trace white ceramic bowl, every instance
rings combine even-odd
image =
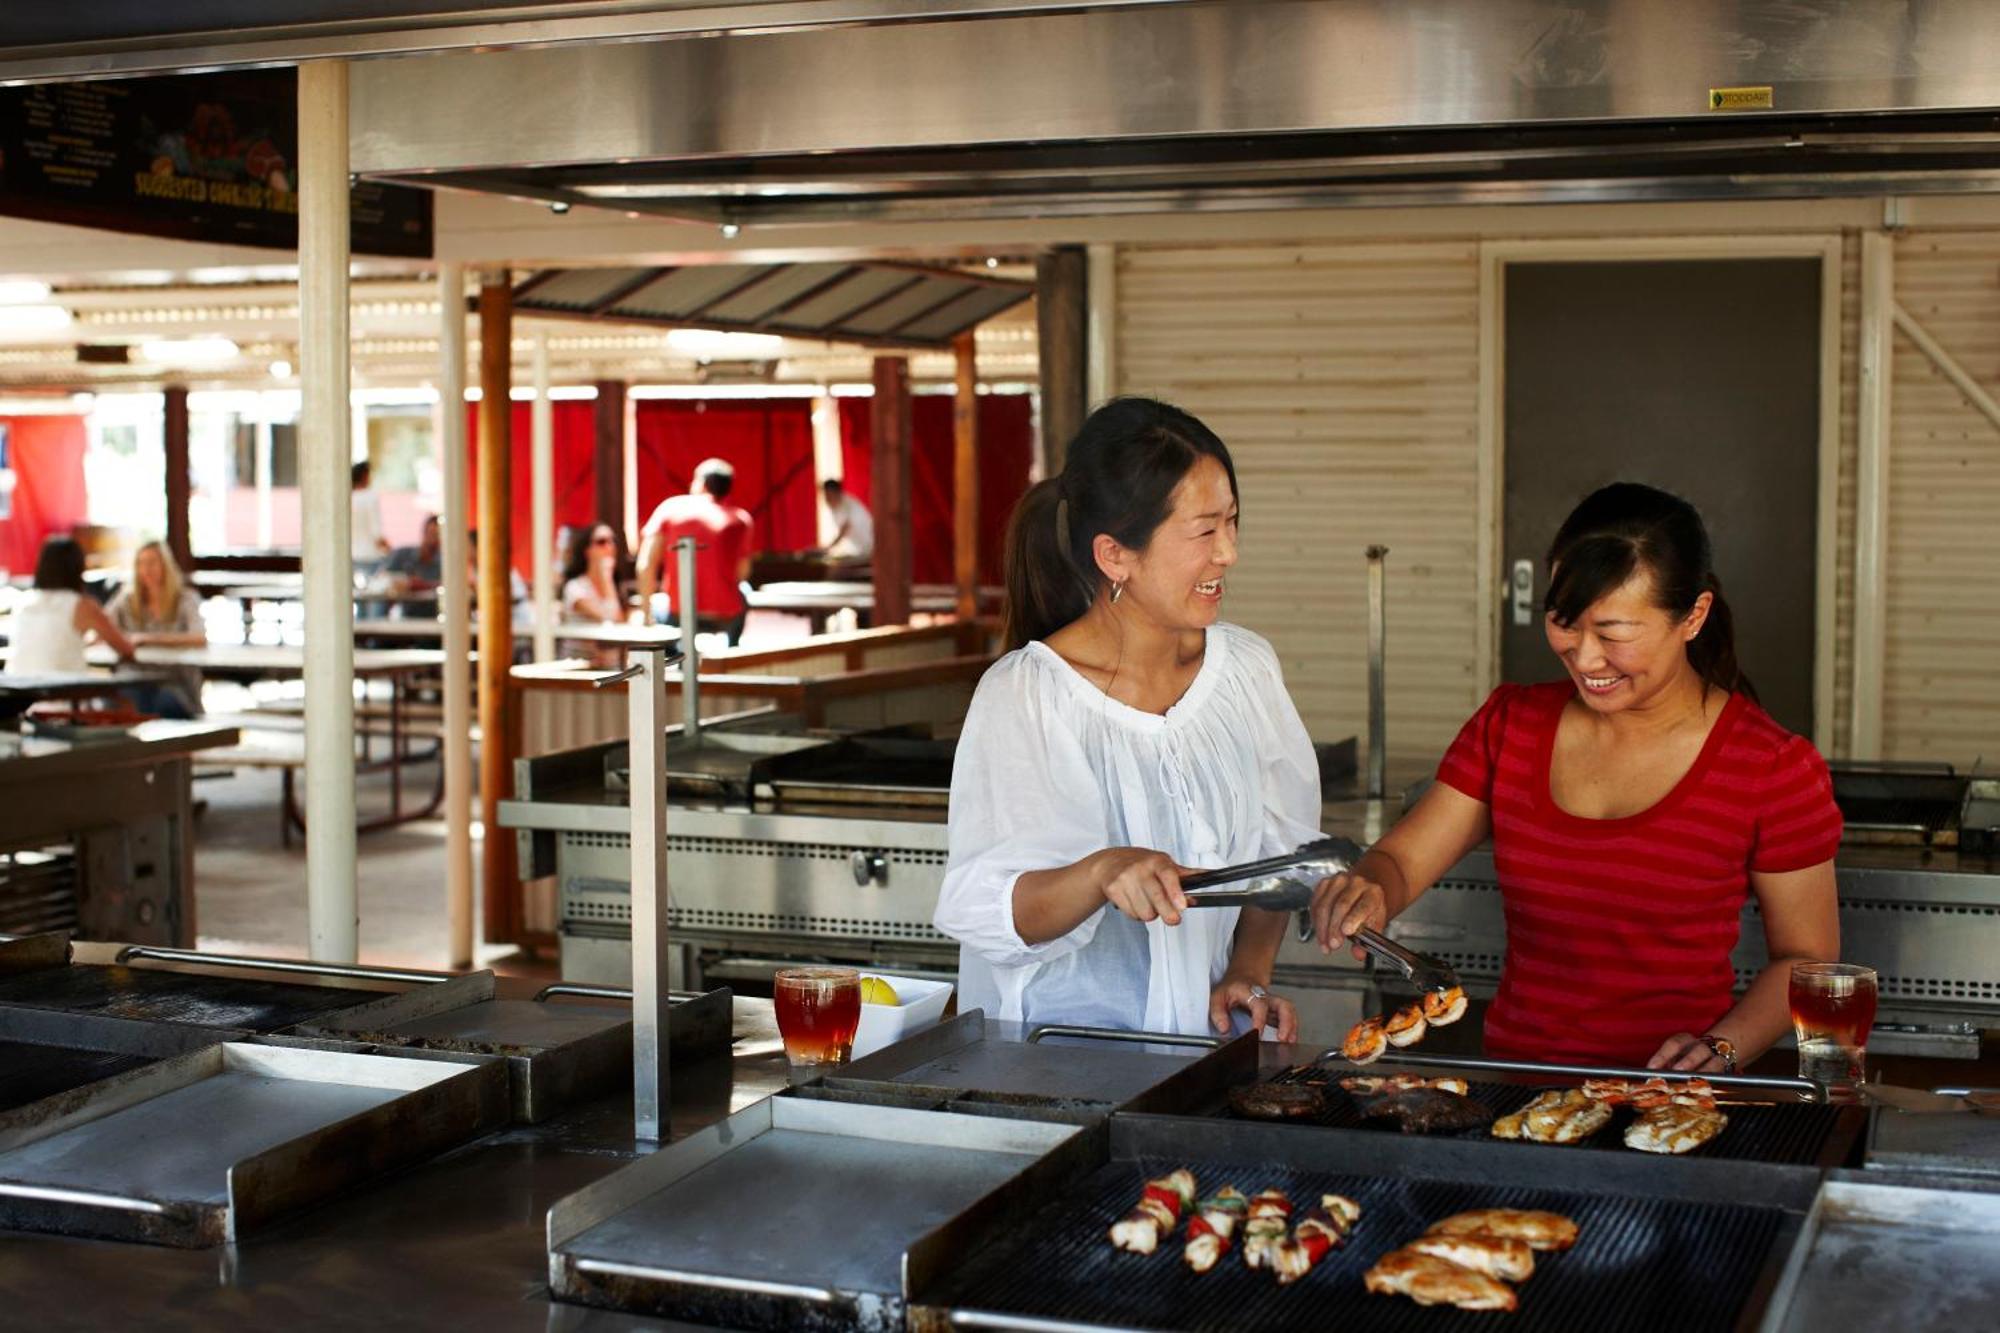
[[[937,1023],[941,1018],[954,988],[950,983],[908,978],[863,970],[860,975],[879,977],[894,989],[902,1003],[894,1006],[863,1002],[861,1016],[851,1056],[858,1059]]]

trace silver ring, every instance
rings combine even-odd
[[[1270,999],[1270,993],[1260,985],[1252,984],[1249,991],[1251,999]]]

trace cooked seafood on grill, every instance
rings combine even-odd
[[[1243,1258],[1246,1266],[1256,1269],[1272,1266],[1278,1245],[1285,1239],[1288,1220],[1293,1210],[1293,1204],[1284,1190],[1268,1189],[1251,1198],[1248,1208],[1248,1219],[1244,1224]]]
[[[1513,1290],[1497,1279],[1442,1258],[1406,1247],[1384,1256],[1364,1274],[1364,1285],[1370,1293],[1406,1295],[1420,1305],[1450,1305],[1463,1310],[1515,1310],[1517,1301]]]
[[[1577,1142],[1604,1127],[1613,1118],[1612,1106],[1605,1101],[1585,1095],[1581,1090],[1572,1089],[1566,1092],[1552,1091],[1541,1093],[1523,1110],[1493,1120],[1491,1133],[1494,1137],[1523,1139],[1552,1144],[1567,1144]]]
[[[1278,1243],[1271,1256],[1270,1264],[1275,1269],[1278,1283],[1284,1285],[1304,1277],[1327,1252],[1344,1244],[1360,1214],[1359,1206],[1344,1196],[1329,1194],[1323,1196],[1319,1207],[1311,1210],[1298,1222],[1291,1237]]]
[[[1421,1003],[1414,1003],[1389,1016],[1384,1025],[1386,1039],[1392,1045],[1400,1048],[1412,1045],[1421,1040],[1429,1029]]]
[[[1154,1252],[1162,1238],[1172,1232],[1180,1217],[1193,1203],[1196,1192],[1196,1182],[1191,1172],[1183,1167],[1145,1185],[1141,1199],[1132,1211],[1110,1228],[1109,1237],[1115,1247],[1132,1253],[1149,1254]]]
[[[1665,1154],[1677,1154],[1689,1152],[1716,1137],[1728,1123],[1728,1117],[1720,1111],[1695,1105],[1669,1103],[1645,1111],[1625,1130],[1624,1141],[1627,1146],[1641,1151]]]
[[[1225,1185],[1215,1196],[1198,1202],[1188,1223],[1184,1260],[1195,1273],[1207,1273],[1228,1252],[1233,1236],[1247,1215],[1249,1200],[1232,1185]]]
[[[1501,1280],[1517,1283],[1527,1280],[1534,1272],[1534,1250],[1524,1241],[1510,1237],[1478,1234],[1474,1235],[1426,1235],[1410,1243],[1403,1248],[1437,1257]]]
[[[1235,1114],[1256,1119],[1275,1120],[1314,1119],[1325,1110],[1326,1098],[1323,1084],[1267,1081],[1232,1089],[1228,1096],[1230,1108]]]
[[[1462,987],[1452,986],[1445,990],[1426,993],[1421,1002],[1425,1019],[1432,1026],[1444,1026],[1455,1022],[1462,1018],[1467,1010],[1468,1002]]]
[[[1455,1132],[1484,1127],[1493,1120],[1492,1112],[1480,1103],[1464,1095],[1429,1087],[1420,1087],[1379,1094],[1361,1105],[1363,1117],[1394,1122],[1403,1133]]]
[[[1379,1058],[1389,1047],[1383,1018],[1373,1017],[1356,1024],[1347,1034],[1342,1046],[1342,1054],[1349,1060],[1358,1064],[1370,1063]]]
[[[1371,1095],[1382,1092],[1397,1092],[1425,1088],[1431,1088],[1464,1096],[1469,1094],[1469,1085],[1466,1080],[1454,1076],[1432,1077],[1409,1073],[1390,1075],[1368,1076],[1351,1076],[1340,1081],[1341,1089],[1357,1095]]]
[[[1464,1211],[1438,1221],[1427,1229],[1426,1236],[1487,1236],[1516,1239],[1539,1251],[1566,1251],[1576,1242],[1579,1231],[1576,1223],[1563,1215],[1545,1211],[1504,1208],[1490,1208]]]

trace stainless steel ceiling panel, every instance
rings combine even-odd
[[[1426,127],[1707,118],[1710,89],[1767,85],[1780,114],[2000,107],[2000,6],[1985,0],[1761,0],[1676,4],[1644,0],[1275,0],[1270,3],[1178,4],[1013,17],[389,59],[352,67],[353,168],[376,175],[598,162],[652,163],[807,152]]]

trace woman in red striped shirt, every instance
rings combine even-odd
[[[1825,763],[1809,741],[1787,732],[1760,708],[1736,661],[1730,614],[1712,567],[1709,538],[1692,504],[1652,488],[1624,482],[1597,490],[1570,515],[1549,550],[1545,630],[1568,679],[1497,689],[1454,741],[1430,790],[1354,869],[1321,885],[1313,911],[1323,950],[1364,924],[1380,928],[1490,835],[1505,909],[1508,949],[1499,989],[1485,1019],[1486,1052],[1508,1058],[1729,1072],[1773,1045],[1789,1026],[1787,987],[1792,963],[1839,957],[1834,858],[1842,828]],[[1737,1000],[1731,959],[1746,891],[1757,896],[1770,962]]]

